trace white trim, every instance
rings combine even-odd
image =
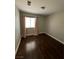
[[[47,33],[44,33],[55,39],[61,43],[64,44],[64,42],[53,36]]]
[[[15,50],[15,56],[17,52],[21,41],[21,38],[18,39],[20,39]]]
[[[63,44],[64,44],[64,42],[53,36],[45,32],[41,32],[38,34],[40,34],[44,33],[53,38]]]
[[[64,44],[64,42],[51,35],[47,33],[43,32],[38,33],[40,34],[44,33],[55,39],[63,44]],[[15,51],[15,55],[17,52],[21,41],[21,37],[18,43],[17,47]]]

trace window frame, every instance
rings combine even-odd
[[[27,17],[30,18],[30,26],[28,27],[26,27],[27,23],[26,25],[26,20],[28,19],[25,19],[25,22],[25,28],[36,28],[35,27],[36,26],[36,20],[38,18],[34,17],[25,16],[25,18],[27,18]],[[32,25],[31,27],[31,22],[32,24],[31,19],[31,18],[35,18],[35,25],[34,23],[35,26],[33,27]]]

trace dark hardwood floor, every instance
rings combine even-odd
[[[15,59],[64,59],[64,45],[54,39],[49,36],[45,34],[40,34],[37,36],[29,36],[25,39],[22,38],[21,41],[19,48],[16,55]]]

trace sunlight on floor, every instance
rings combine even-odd
[[[35,49],[36,46],[35,41],[33,41],[26,44],[26,51],[29,52]]]

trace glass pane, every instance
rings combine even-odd
[[[34,28],[35,26],[36,18],[31,18],[31,27]]]
[[[25,19],[26,23],[30,23],[30,17],[25,17]]]
[[[29,17],[25,17],[25,28],[30,28],[30,18]]]
[[[25,28],[34,28],[35,26],[36,18],[26,17],[25,18]]]
[[[30,23],[26,23],[26,27],[25,25],[26,28],[30,28]]]

